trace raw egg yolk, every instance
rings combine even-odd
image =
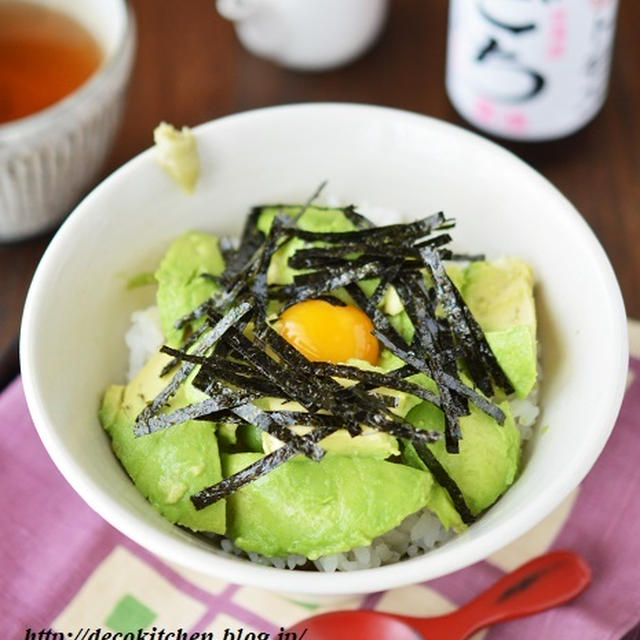
[[[331,362],[335,363],[344,362],[351,358],[366,360],[373,364],[377,363],[379,355],[379,345],[377,340],[371,333],[373,325],[369,317],[360,309],[352,305],[340,306],[331,304],[323,300],[307,300],[293,305],[285,310],[280,316],[279,331],[285,339],[310,360]]]

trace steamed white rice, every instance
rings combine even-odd
[[[410,515],[396,528],[373,540],[371,545],[355,548],[347,552],[322,556],[313,562],[318,570],[328,572],[373,568],[396,562],[401,559],[422,554],[440,545],[455,536],[455,532],[446,530],[432,512],[425,508],[420,511]],[[162,346],[163,338],[158,309],[154,306],[135,312],[131,316],[132,325],[124,337],[129,350],[129,363],[128,380],[132,379],[145,363]],[[520,429],[523,445],[531,436],[539,413],[538,402],[538,384],[526,398],[509,400],[516,425]],[[285,557],[269,557],[253,552],[246,552],[240,549],[229,539],[216,536],[223,551],[249,559],[257,563],[283,569],[292,569],[306,564],[309,560],[304,556],[295,553]]]

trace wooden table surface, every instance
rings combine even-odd
[[[446,3],[420,0],[393,0],[385,32],[372,50],[351,65],[334,71],[313,74],[289,71],[248,54],[238,42],[231,24],[216,14],[214,0],[134,0],[133,4],[138,24],[138,50],[124,122],[102,175],[106,175],[150,144],[153,127],[163,119],[178,125],[192,125],[234,112],[273,104],[310,101],[349,101],[387,105],[420,112],[466,126],[447,99],[443,84],[446,31]],[[606,249],[618,276],[630,316],[640,317],[640,111],[640,39],[636,33],[640,18],[640,1],[621,2],[609,97],[601,113],[588,127],[564,141],[506,145],[550,179],[580,210]],[[13,244],[0,245],[0,282],[3,288],[0,309],[0,354],[6,351],[17,332],[27,287],[36,265],[51,236],[45,236]]]

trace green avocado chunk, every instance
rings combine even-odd
[[[369,545],[373,538],[399,525],[405,517],[425,506],[431,487],[430,475],[407,466],[369,457],[355,457],[327,453],[321,461],[316,462],[303,458],[292,459],[240,489],[227,498],[228,534],[240,548],[270,556],[284,556],[295,553],[314,559],[326,554],[343,552],[358,546]],[[239,471],[260,458],[260,453],[222,454],[225,477]]]
[[[174,322],[191,311],[211,295],[219,286],[209,278],[201,277],[205,273],[219,275],[224,269],[224,262],[218,246],[219,241],[216,236],[200,232],[188,232],[172,242],[155,273],[155,277],[158,283],[157,302],[159,308],[162,326],[168,344],[175,346],[181,343],[185,329],[175,329]]]
[[[159,374],[169,358],[163,354],[156,354],[127,386],[111,385],[105,393],[99,413],[101,424],[111,438],[113,450],[138,489],[160,513],[170,521],[181,524],[193,530],[221,533],[225,533],[225,506],[223,500],[197,512],[190,500],[192,494],[221,480],[222,476],[214,423],[205,421],[190,421],[147,435],[134,437],[132,423],[139,412],[168,382],[170,375],[161,378]],[[193,393],[185,391],[178,403],[185,404],[193,400]]]
[[[487,341],[497,360],[513,386],[517,397],[524,398],[530,393],[537,380],[537,351],[536,342],[529,327],[525,325],[519,325],[500,331],[488,331],[485,335]]]
[[[473,262],[466,268],[460,285],[462,296],[485,333],[488,342],[502,368],[512,384],[518,397],[526,397],[535,384],[537,376],[536,319],[533,291],[533,275],[531,267],[519,258],[507,257],[490,262],[484,261]]]
[[[443,439],[428,446],[452,479],[457,483],[472,513],[477,514],[492,505],[506,490],[513,482],[517,474],[520,457],[520,433],[515,425],[507,401],[499,404],[506,416],[504,424],[500,425],[470,402],[469,404],[470,414],[459,419],[463,438],[459,441],[459,453],[453,454],[446,451]],[[427,402],[423,402],[410,411],[406,419],[416,426],[427,429],[444,430],[444,417],[441,410]],[[445,511],[442,515],[446,518],[450,517]],[[436,511],[440,518],[442,513]],[[415,463],[415,459],[411,458],[411,462]]]

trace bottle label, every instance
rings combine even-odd
[[[499,136],[525,140],[542,140],[568,135],[588,122],[597,113],[606,97],[617,9],[617,0],[450,0],[450,7],[446,81],[449,96],[459,113],[476,126]]]

